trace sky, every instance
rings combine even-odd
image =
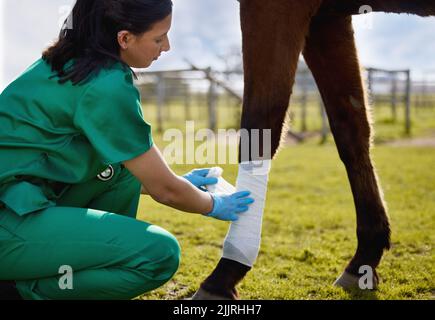
[[[163,70],[186,67],[185,58],[202,67],[211,66],[218,69],[223,67],[222,59],[218,56],[224,55],[231,49],[240,48],[241,36],[239,21],[239,3],[235,0],[174,0],[173,26],[170,35],[172,50],[161,57],[149,70]],[[421,18],[415,16],[374,13],[369,15],[354,17],[355,32],[361,63],[366,66],[390,69],[412,69],[414,78],[435,77],[435,18]],[[67,15],[75,0],[0,0],[0,91],[30,65],[39,58],[43,49],[55,40],[59,32],[61,23]]]

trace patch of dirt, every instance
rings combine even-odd
[[[384,145],[396,147],[431,147],[435,148],[435,134],[434,136],[424,137],[415,138],[399,140],[386,143]]]

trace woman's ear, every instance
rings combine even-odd
[[[117,37],[118,43],[121,49],[124,50],[128,49],[128,44],[130,40],[131,34],[129,31],[123,30],[119,32],[118,31]]]

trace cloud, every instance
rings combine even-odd
[[[435,21],[435,17],[424,18],[408,15],[403,15],[374,13],[369,15],[372,17],[372,29],[365,28],[364,17],[362,16],[354,17],[354,24],[356,40],[360,58],[363,65],[388,69],[411,69],[416,77],[420,77],[424,74],[431,71],[435,72],[435,43],[434,39]]]
[[[187,58],[202,67],[206,67],[211,65],[215,66],[221,63],[218,55],[225,53],[230,47],[241,44],[241,37],[239,15],[239,3],[234,0],[174,0],[173,26],[170,33],[170,37],[172,44],[172,51],[166,54],[165,57],[155,64],[150,70],[167,68],[169,66],[182,68],[187,66],[183,58]]]
[[[161,59],[152,66],[150,70],[161,69],[186,68],[185,57],[202,67],[210,66],[221,67],[223,62],[217,56],[241,44],[241,37],[239,17],[239,3],[235,0],[174,0],[173,26],[169,35],[172,43],[172,51],[164,54]],[[390,15],[373,13],[373,30],[362,28],[361,17],[354,17],[357,43],[361,60],[364,65],[395,69],[412,68],[416,73],[435,68],[435,43],[434,38],[435,18],[422,18],[404,15]],[[4,14],[2,18],[4,25],[4,81],[10,82],[39,57],[44,48],[57,37],[59,30],[59,21],[62,16],[59,10],[63,6],[72,4],[75,0],[0,0],[4,7]]]
[[[4,58],[3,69],[5,82],[9,83],[15,78],[37,59],[41,56],[42,51],[52,42],[57,38],[60,29],[59,24],[62,17],[61,10],[64,6],[71,6],[74,0],[40,0],[36,1],[28,0],[0,0],[3,4],[4,8],[2,19],[4,27],[4,46],[3,50]]]

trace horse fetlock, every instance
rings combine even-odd
[[[358,245],[359,251],[363,251],[367,254],[371,252],[375,255],[382,255],[383,250],[389,250],[391,245],[390,243],[391,231],[389,223],[387,217],[380,222],[375,224],[369,224],[365,227],[358,226],[357,231]]]

